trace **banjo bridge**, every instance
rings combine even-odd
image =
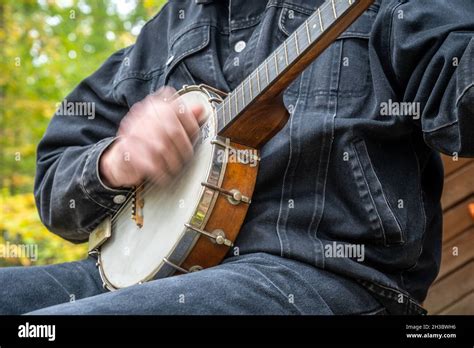
[[[135,221],[136,225],[140,228],[142,228],[144,223],[143,206],[144,208],[144,199],[142,194],[143,188],[144,185],[141,185],[141,186],[137,188],[133,194],[132,201],[132,214],[131,218]]]

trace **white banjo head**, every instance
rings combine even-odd
[[[202,199],[205,195],[205,188],[200,184],[207,181],[211,171],[214,153],[211,141],[216,135],[216,119],[213,106],[209,101],[209,95],[196,88],[191,88],[180,96],[184,104],[199,103],[203,105],[208,118],[207,125],[203,127],[200,145],[195,146],[195,155],[184,169],[181,175],[173,180],[168,186],[159,188],[145,185],[142,195],[144,199],[143,214],[143,225],[141,229],[132,218],[132,202],[128,203],[114,219],[112,226],[112,236],[100,247],[100,269],[103,278],[109,288],[122,288],[146,281],[162,273],[164,277],[174,270],[163,260],[177,257],[182,259],[186,252],[177,250],[182,247],[183,239],[185,248],[189,248],[196,240],[196,236],[186,236],[188,232],[184,225],[192,220]]]

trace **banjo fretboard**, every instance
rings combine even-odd
[[[271,54],[234,90],[227,96],[217,109],[217,117],[221,120],[218,132],[222,131],[240,114],[254,102],[263,96],[268,98],[279,94],[339,35],[364,11],[372,4],[374,0],[327,0]]]

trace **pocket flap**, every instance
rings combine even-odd
[[[316,11],[300,7],[296,7],[290,4],[285,3],[279,18],[279,29],[287,36],[296,30],[307,19]],[[362,38],[369,39],[374,21],[378,11],[378,6],[372,5],[369,9],[362,14],[345,32],[340,35],[338,39],[347,38]]]
[[[350,25],[348,29],[341,34],[338,39],[350,38],[354,38],[369,39],[375,19],[377,12],[371,8],[366,11],[357,19]]]
[[[177,64],[187,57],[207,47],[210,41],[210,27],[208,24],[183,31],[170,40],[169,54],[166,63],[166,78]]]

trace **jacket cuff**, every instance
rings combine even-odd
[[[110,137],[102,140],[97,143],[89,150],[81,177],[81,185],[84,192],[88,197],[90,199],[102,207],[112,211],[118,210],[132,192],[132,189],[114,189],[107,186],[101,180],[99,172],[99,161],[103,153],[118,137]]]

